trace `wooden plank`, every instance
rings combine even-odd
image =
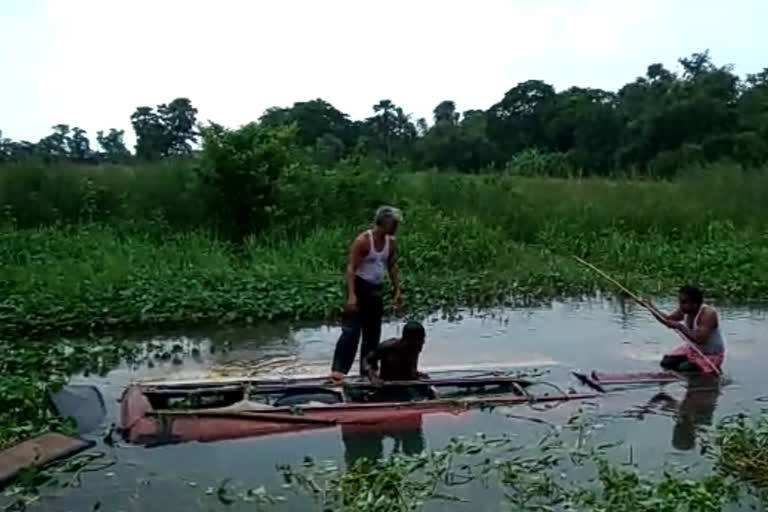
[[[472,377],[460,378],[430,379],[402,381],[386,381],[382,382],[381,387],[404,387],[422,385],[427,385],[437,387],[479,387],[491,385],[510,384],[517,384],[523,387],[529,386],[532,382],[521,378],[500,376],[496,377],[470,378]],[[362,382],[358,383],[351,383],[345,384],[349,387],[359,387],[363,388],[378,387],[369,382]]]
[[[141,389],[145,394],[150,395],[183,396],[208,394],[229,392],[238,391],[244,391],[245,386],[241,384],[232,385],[228,384],[226,385],[219,385],[203,387],[154,387]]]
[[[415,386],[452,387],[481,387],[493,385],[514,384],[524,387],[531,385],[531,381],[514,377],[501,377],[428,379],[403,381],[385,381],[378,385],[363,381],[355,382],[347,382],[341,385],[305,382],[296,382],[290,383],[262,381],[244,381],[240,383],[223,385],[217,382],[206,385],[197,383],[195,388],[186,383],[181,385],[175,384],[156,385],[149,387],[143,388],[144,393],[151,395],[185,395],[204,394],[216,392],[236,391],[250,385],[250,391],[256,393],[305,392],[328,390],[339,390],[343,387],[352,388],[362,388],[366,389],[383,387],[388,388],[395,388]]]
[[[219,417],[260,421],[313,424],[332,426],[338,423],[334,420],[316,418],[302,415],[256,411],[242,411],[208,410],[201,411],[189,410],[177,411],[171,410],[158,410],[150,413],[151,416],[186,417]]]
[[[531,396],[505,395],[460,399],[439,399],[418,401],[392,402],[346,403],[326,405],[312,405],[282,406],[269,409],[244,410],[230,411],[239,413],[252,412],[268,416],[272,414],[292,414],[298,411],[302,414],[357,411],[362,412],[386,409],[435,408],[450,406],[460,407],[480,404],[497,405],[511,404],[579,400],[598,397],[596,393],[571,393],[566,394]],[[187,415],[203,414],[216,411],[221,409],[188,410]],[[155,412],[166,413],[166,411],[156,411]]]
[[[51,462],[74,455],[93,446],[94,442],[51,432],[22,442],[12,447],[0,452],[0,486],[16,477],[21,470],[28,467],[44,465]]]
[[[169,387],[181,388],[185,387],[196,388],[214,386],[242,384],[263,385],[313,384],[334,386],[328,376],[305,376],[267,378],[263,377],[241,376],[228,376],[171,380],[148,379],[134,381],[133,384],[146,389],[157,389]],[[428,372],[433,376],[463,374],[461,373],[479,373],[484,379],[490,373],[499,373],[488,378],[515,378],[505,374],[501,369],[491,372],[480,369],[458,369]],[[367,378],[356,375],[346,379],[347,384],[362,382],[366,382]],[[466,377],[447,377],[452,378],[472,379],[471,375]]]
[[[671,372],[647,372],[621,373],[609,373],[593,371],[589,374],[576,372],[572,372],[575,377],[579,379],[582,383],[600,392],[606,392],[604,386],[613,385],[631,385],[654,384],[662,384],[686,380],[681,375]]]

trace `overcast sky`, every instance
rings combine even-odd
[[[768,67],[768,0],[461,0],[242,0],[195,1],[191,0],[0,0],[0,129],[7,138],[37,140],[58,123],[82,126],[93,139],[97,130],[115,127],[131,132],[129,118],[136,106],[167,102],[178,96],[190,97],[200,116],[233,127],[258,118],[266,108],[321,97],[355,118],[370,116],[372,104],[386,97],[414,116],[431,118],[431,109],[444,98],[454,100],[460,110],[489,107],[518,82],[536,78],[552,83],[558,90],[574,85],[614,89],[644,73],[647,65],[657,61],[677,70],[676,58],[709,48],[716,64],[732,63],[740,76]]]

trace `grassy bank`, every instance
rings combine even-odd
[[[358,230],[364,228],[374,206],[385,201],[403,206],[407,220],[399,236],[405,301],[410,311],[447,307],[483,305],[508,300],[593,292],[601,283],[570,259],[570,254],[582,255],[646,294],[670,294],[683,281],[699,282],[710,295],[729,300],[768,300],[768,172],[747,174],[732,168],[714,168],[676,182],[528,179],[498,176],[460,176],[423,173],[382,176],[363,173],[341,178],[337,175],[295,181],[293,190],[286,186],[281,193],[294,195],[291,208],[301,212],[238,244],[216,235],[214,225],[201,221],[185,227],[174,223],[162,211],[132,220],[107,215],[92,222],[63,222],[27,229],[8,221],[0,233],[0,284],[0,333],[11,336],[60,331],[219,321],[258,321],[278,317],[332,319],[343,303],[341,274],[348,245]],[[121,199],[124,208],[138,200],[129,194]]]

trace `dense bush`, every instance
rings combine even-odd
[[[507,173],[514,175],[531,177],[540,176],[545,177],[547,176],[565,178],[572,177],[580,173],[567,155],[560,153],[550,153],[542,152],[535,148],[531,148],[520,152],[513,156],[506,166]]]
[[[235,130],[230,130],[214,124],[203,130],[204,145],[202,171],[203,182],[211,189],[209,208],[218,213],[217,218],[221,227],[238,237],[262,232],[268,228],[273,217],[279,214],[278,190],[280,177],[291,165],[291,153],[296,141],[296,131],[294,126],[281,126],[276,128],[262,127],[254,122]]]

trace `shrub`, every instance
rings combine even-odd
[[[292,159],[291,151],[296,149],[296,125],[272,127],[260,126],[254,122],[235,130],[230,130],[214,124],[202,130],[204,144],[202,174],[203,180],[211,189],[210,201],[213,209],[221,213],[221,228],[240,240],[249,234],[262,232],[269,227],[270,219],[278,207],[276,190],[278,179],[289,166]]]
[[[679,172],[688,168],[702,166],[706,161],[704,152],[701,146],[696,144],[683,144],[681,147],[675,150],[660,152],[649,164],[649,169],[653,177],[662,178],[672,178]]]
[[[576,170],[570,159],[565,155],[561,153],[552,153],[542,152],[537,149],[531,148],[520,152],[513,156],[506,166],[506,173],[523,176],[536,176],[569,177],[576,174]]]

